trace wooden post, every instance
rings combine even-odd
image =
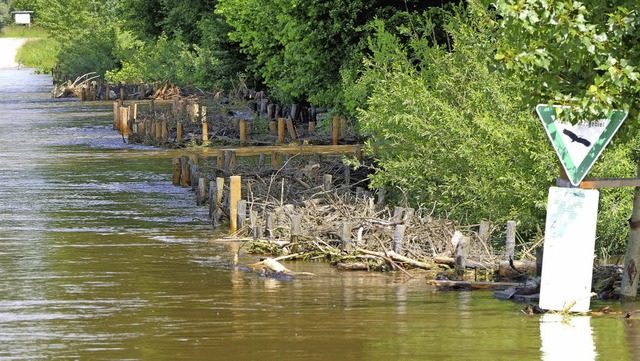
[[[299,239],[302,234],[301,226],[302,216],[301,214],[292,214],[291,217],[290,241],[293,245],[292,252],[298,252],[298,243]]]
[[[339,118],[337,115],[333,117],[332,130],[332,144],[334,145],[338,145],[339,133]]]
[[[490,234],[490,227],[491,223],[490,222],[486,220],[482,220],[480,223],[479,228],[479,232],[478,230],[479,237],[483,242],[487,242],[489,240]]]
[[[206,111],[207,111],[206,106],[200,106],[199,113],[200,118],[202,122],[202,134],[203,132],[202,138],[203,142],[207,142],[209,140],[208,129],[208,124],[207,120]]]
[[[216,210],[216,196],[217,194],[216,181],[211,180],[213,181],[209,181],[208,195],[209,209],[209,217],[212,222],[213,222],[213,218]]]
[[[323,176],[323,187],[326,192],[332,188],[332,175],[330,174],[326,174],[324,175]]]
[[[246,146],[246,122],[244,119],[240,119],[239,122],[240,143],[240,146]]]
[[[155,140],[159,142],[162,138],[162,123],[158,121],[155,124]]]
[[[120,91],[120,100],[123,101],[125,100],[125,91],[124,86],[121,86]]]
[[[266,232],[266,237],[271,240],[274,239],[275,235],[275,221],[276,215],[272,212],[268,212],[266,216],[266,226],[265,224]]]
[[[206,121],[202,123],[202,140],[203,142],[207,142],[209,140],[208,131],[208,124]]]
[[[344,222],[343,225],[342,229],[341,240],[342,250],[350,254],[353,250],[353,246],[351,236],[351,224],[348,222]]]
[[[316,131],[316,125],[315,121],[310,121],[308,124],[308,133],[311,135],[315,135]]]
[[[190,186],[191,181],[190,178],[191,175],[189,162],[188,157],[184,156],[182,156],[181,161],[181,186],[185,188]]]
[[[225,153],[224,160],[224,169],[230,172],[233,172],[235,168],[236,164],[236,155],[235,151],[231,150],[227,150],[223,153]]]
[[[120,110],[120,122],[119,127],[118,127],[123,137],[127,137],[128,135],[128,127],[129,111],[129,107],[121,107]]]
[[[273,169],[279,169],[280,166],[279,161],[279,156],[277,152],[273,151],[271,154],[271,165]]]
[[[347,123],[346,119],[340,119],[340,127],[339,134],[340,138],[345,138],[347,134]]]
[[[290,117],[288,117],[286,121],[286,124],[289,131],[290,137],[295,141],[297,140],[297,136],[295,128],[293,123],[293,119]]]
[[[393,251],[401,255],[403,252],[403,248],[404,236],[406,228],[406,225],[396,225],[393,238]]]
[[[285,143],[284,142],[285,126],[285,122],[284,118],[278,118],[278,142],[281,144]]]
[[[113,122],[113,129],[119,129],[120,120],[120,107],[121,105],[119,101],[115,101],[113,104],[114,121]]]
[[[219,169],[224,169],[225,161],[225,152],[223,151],[218,151],[217,156],[216,163],[216,167]]]
[[[230,194],[229,198],[230,230],[232,233],[237,231],[238,203],[241,198],[241,176],[230,176]]]
[[[516,221],[508,221],[506,228],[506,237],[505,260],[513,260],[515,255],[515,247],[516,225]]]
[[[461,280],[464,278],[464,274],[467,262],[469,251],[469,238],[465,236],[460,237],[460,238],[456,248],[456,252],[455,269],[456,277]]]
[[[112,84],[108,83],[107,83],[105,91],[105,100],[108,101],[110,100],[110,85]]]
[[[130,116],[131,119],[135,121],[137,120],[138,104],[136,103],[132,103],[130,106],[131,111]]]
[[[168,122],[167,120],[163,120],[161,124],[161,133],[162,141],[163,143],[167,143],[168,139]]]
[[[408,207],[404,209],[403,222],[405,226],[409,226],[411,225],[411,221],[415,213],[415,209],[410,207]]]
[[[247,204],[246,200],[245,200],[240,199],[237,203],[237,228],[241,230],[244,226],[246,219],[246,209]]]
[[[181,171],[181,159],[177,157],[172,159],[172,170],[173,168],[172,177],[172,184],[177,186],[180,185]]]
[[[277,134],[277,122],[275,121],[269,121],[269,134],[272,136],[276,136]]]
[[[640,278],[640,274],[639,270],[640,266],[640,187],[635,187],[634,192],[634,196],[632,212],[629,222],[630,230],[628,236],[626,251],[624,259],[624,269],[621,284],[621,297],[625,300],[633,300],[637,297],[638,283]],[[638,162],[637,174],[640,179],[640,162]]]
[[[393,222],[394,223],[396,224],[401,222],[403,213],[404,212],[404,208],[400,207],[395,207],[394,209],[394,213],[392,218]]]
[[[182,142],[183,132],[183,125],[181,121],[177,121],[176,130],[176,142],[180,143]]]
[[[204,205],[205,203],[207,193],[206,192],[206,178],[204,177],[199,177],[198,182],[197,201],[197,205],[200,206]]]

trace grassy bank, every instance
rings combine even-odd
[[[30,27],[15,25],[3,27],[0,37],[11,38],[25,38],[32,39],[24,44],[18,51],[16,59],[22,66],[36,69],[40,73],[50,73],[52,68],[55,66],[60,47],[58,42],[48,37],[48,33],[45,30],[38,27]]]
[[[38,27],[32,26],[31,28],[24,26],[13,25],[4,27],[0,33],[0,37],[19,38],[43,38],[48,36],[48,34],[45,30]]]
[[[50,73],[52,68],[55,67],[57,55],[59,51],[59,43],[52,39],[46,38],[36,39],[26,42],[18,51],[17,58],[24,67],[34,68],[38,69],[37,72],[44,73]]]

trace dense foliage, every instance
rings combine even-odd
[[[544,222],[547,190],[558,173],[556,158],[533,110],[536,103],[570,104],[584,114],[598,114],[613,107],[629,110],[636,120],[638,19],[635,2],[528,0],[469,1],[295,0],[0,0],[12,9],[35,10],[34,21],[47,29],[60,45],[57,66],[71,78],[94,70],[111,81],[163,80],[194,85],[203,89],[229,91],[240,79],[280,103],[297,102],[332,108],[332,112],[351,118],[369,138],[368,149],[374,161],[373,185],[385,187],[396,202],[405,202],[470,225],[486,218],[500,224],[508,219],[517,219],[522,236],[535,234]],[[632,198],[629,190],[602,190],[598,232],[600,253],[615,253],[622,250]],[[637,169],[632,161],[639,143],[634,137],[636,121],[629,121],[591,172],[592,176],[631,177]]]
[[[434,211],[436,215],[450,217],[471,225],[483,219],[490,219],[501,224],[510,219],[520,220],[522,232],[533,233],[544,217],[545,197],[547,189],[557,171],[547,165],[554,163],[553,155],[546,146],[544,130],[532,115],[531,109],[523,106],[519,84],[493,68],[492,60],[496,44],[490,34],[495,28],[490,17],[459,8],[446,21],[450,47],[446,44],[431,46],[424,36],[414,36],[405,48],[399,38],[389,33],[381,25],[372,46],[373,53],[369,61],[369,68],[362,78],[369,81],[373,91],[359,117],[363,132],[370,136],[369,146],[375,154],[380,169],[374,177],[374,183],[400,192],[408,202]],[[419,23],[431,23],[428,17]]]

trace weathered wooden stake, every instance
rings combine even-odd
[[[282,144],[284,143],[285,127],[285,122],[284,118],[278,118],[278,141],[281,145]]]
[[[180,185],[181,167],[181,159],[177,157],[172,159],[172,165],[173,170],[172,175],[172,184],[177,186]]]
[[[466,267],[469,250],[469,238],[465,236],[460,237],[460,238],[456,248],[455,272],[458,279],[464,279],[464,272]]]
[[[241,198],[241,176],[231,176],[230,179],[229,211],[230,219],[230,232],[237,232],[238,208],[238,202]]]
[[[168,122],[167,120],[163,120],[161,124],[161,133],[162,141],[163,143],[167,143],[168,139]]]
[[[207,119],[207,115],[206,117],[207,110],[206,106],[200,106],[199,113],[200,119],[202,123],[202,130],[203,134],[202,138],[203,142],[205,142],[209,140],[208,124]]]
[[[516,227],[516,221],[508,221],[506,228],[506,237],[505,260],[513,260],[515,255],[515,249]]]
[[[326,192],[332,188],[332,180],[333,182],[332,175],[330,174],[324,174],[323,177],[323,187]]]
[[[181,121],[178,121],[176,127],[176,142],[180,143],[182,142],[183,132],[183,125]]]
[[[348,221],[343,223],[341,238],[341,245],[342,250],[348,253],[351,253],[354,249],[351,237],[351,225]]]
[[[113,104],[114,121],[113,122],[113,129],[119,129],[120,120],[120,107],[121,105],[119,101],[115,101]]]
[[[488,242],[490,235],[490,227],[491,223],[487,220],[483,220],[480,222],[478,234],[480,239],[484,242]]]
[[[246,146],[246,122],[244,119],[240,119],[239,122],[240,143],[240,146]]]
[[[246,219],[247,204],[246,200],[245,200],[240,199],[237,203],[237,225],[238,229],[242,229],[244,226]]]
[[[159,142],[162,138],[162,123],[158,121],[155,124],[155,140]]]
[[[279,157],[278,153],[274,151],[274,152],[271,153],[271,165],[273,169],[279,169],[280,166]]]
[[[289,131],[290,137],[295,141],[298,139],[297,136],[295,128],[293,123],[293,119],[290,117],[288,117],[286,121],[286,124]]]
[[[402,254],[403,252],[403,246],[405,230],[406,230],[406,225],[396,225],[393,238],[393,250],[395,253]]]
[[[276,215],[272,212],[268,212],[266,215],[266,222],[265,229],[266,227],[265,233],[266,237],[271,240],[274,239],[275,235],[275,223]]]
[[[333,117],[332,130],[332,144],[334,145],[338,145],[339,133],[339,118],[337,115]]]
[[[269,133],[272,137],[273,136],[277,135],[277,122],[275,121],[270,121],[269,124]]]
[[[189,160],[187,156],[182,156],[181,159],[181,179],[180,183],[182,187],[186,188],[189,187],[191,182],[190,177],[191,174]]]
[[[200,206],[204,205],[206,200],[206,194],[207,196],[206,189],[206,178],[201,176],[198,180],[197,202],[197,205]]]
[[[340,138],[345,138],[347,134],[347,123],[346,119],[340,119],[340,129],[339,133]]]

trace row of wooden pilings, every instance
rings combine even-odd
[[[151,117],[147,117],[143,122],[138,122],[138,102],[131,102],[128,106],[124,106],[122,100],[113,102],[113,110],[114,118],[113,127],[121,133],[123,138],[127,138],[132,134],[138,134],[152,136],[156,142],[168,143],[169,124],[167,119],[155,120],[155,100],[146,101]],[[176,135],[175,142],[180,143],[183,138],[183,124],[181,114],[186,114],[191,123],[200,123],[202,127],[202,142],[207,142],[209,138],[209,124],[207,120],[207,107],[196,102],[188,102],[177,98],[172,101],[173,113],[176,117]],[[277,144],[284,144],[287,132],[292,142],[298,142],[299,138],[291,117],[286,118],[280,117],[275,120],[269,121],[269,134],[277,137]],[[332,145],[338,145],[340,139],[346,138],[347,132],[347,123],[345,119],[334,116],[332,120]],[[240,118],[238,124],[240,146],[247,146],[252,134],[253,121]],[[316,134],[316,122],[308,122],[308,134]]]
[[[242,177],[238,175],[208,179],[206,175],[198,172],[198,160],[196,156],[184,156],[173,159],[173,185],[192,188],[196,194],[196,202],[198,206],[208,205],[210,221],[214,227],[219,227],[223,214],[229,219],[229,230],[233,233],[243,228],[248,223],[250,232],[255,240],[264,239],[273,240],[277,235],[276,230],[282,228],[282,213],[287,214],[289,218],[289,236],[292,244],[296,244],[299,237],[304,236],[301,224],[303,215],[294,211],[294,206],[285,204],[275,210],[259,216],[256,211],[251,209],[250,202],[242,197]],[[451,241],[455,250],[453,267],[459,279],[463,279],[465,270],[472,269],[476,272],[485,272],[485,277],[489,277],[487,272],[498,266],[501,278],[518,276],[520,272],[532,273],[541,267],[541,255],[536,254],[536,262],[515,261],[516,231],[516,221],[508,221],[506,225],[506,247],[502,262],[498,265],[479,263],[469,259],[471,239],[456,231]],[[405,246],[405,233],[414,214],[414,209],[409,207],[395,207],[390,223],[394,225],[391,250],[398,255],[403,255]],[[368,206],[372,215],[384,202],[384,191],[378,191],[378,200],[374,202],[372,193],[361,187],[356,187],[355,199],[363,199]],[[352,224],[347,218],[342,224],[342,229],[338,230],[343,251],[350,252],[354,250],[354,241],[351,234]],[[491,231],[491,222],[482,221],[477,235],[485,242],[489,240]],[[326,191],[333,188],[333,175],[325,174],[322,178],[322,189]]]
[[[154,93],[158,90],[158,82],[156,82],[149,84],[141,82],[138,84],[121,82],[115,84],[107,82],[103,82],[91,81],[80,88],[80,97],[82,101],[87,101],[106,100],[104,101],[117,100],[123,102],[126,100],[132,100],[131,94],[134,94],[133,98],[137,100],[143,100],[146,94],[150,91]]]

